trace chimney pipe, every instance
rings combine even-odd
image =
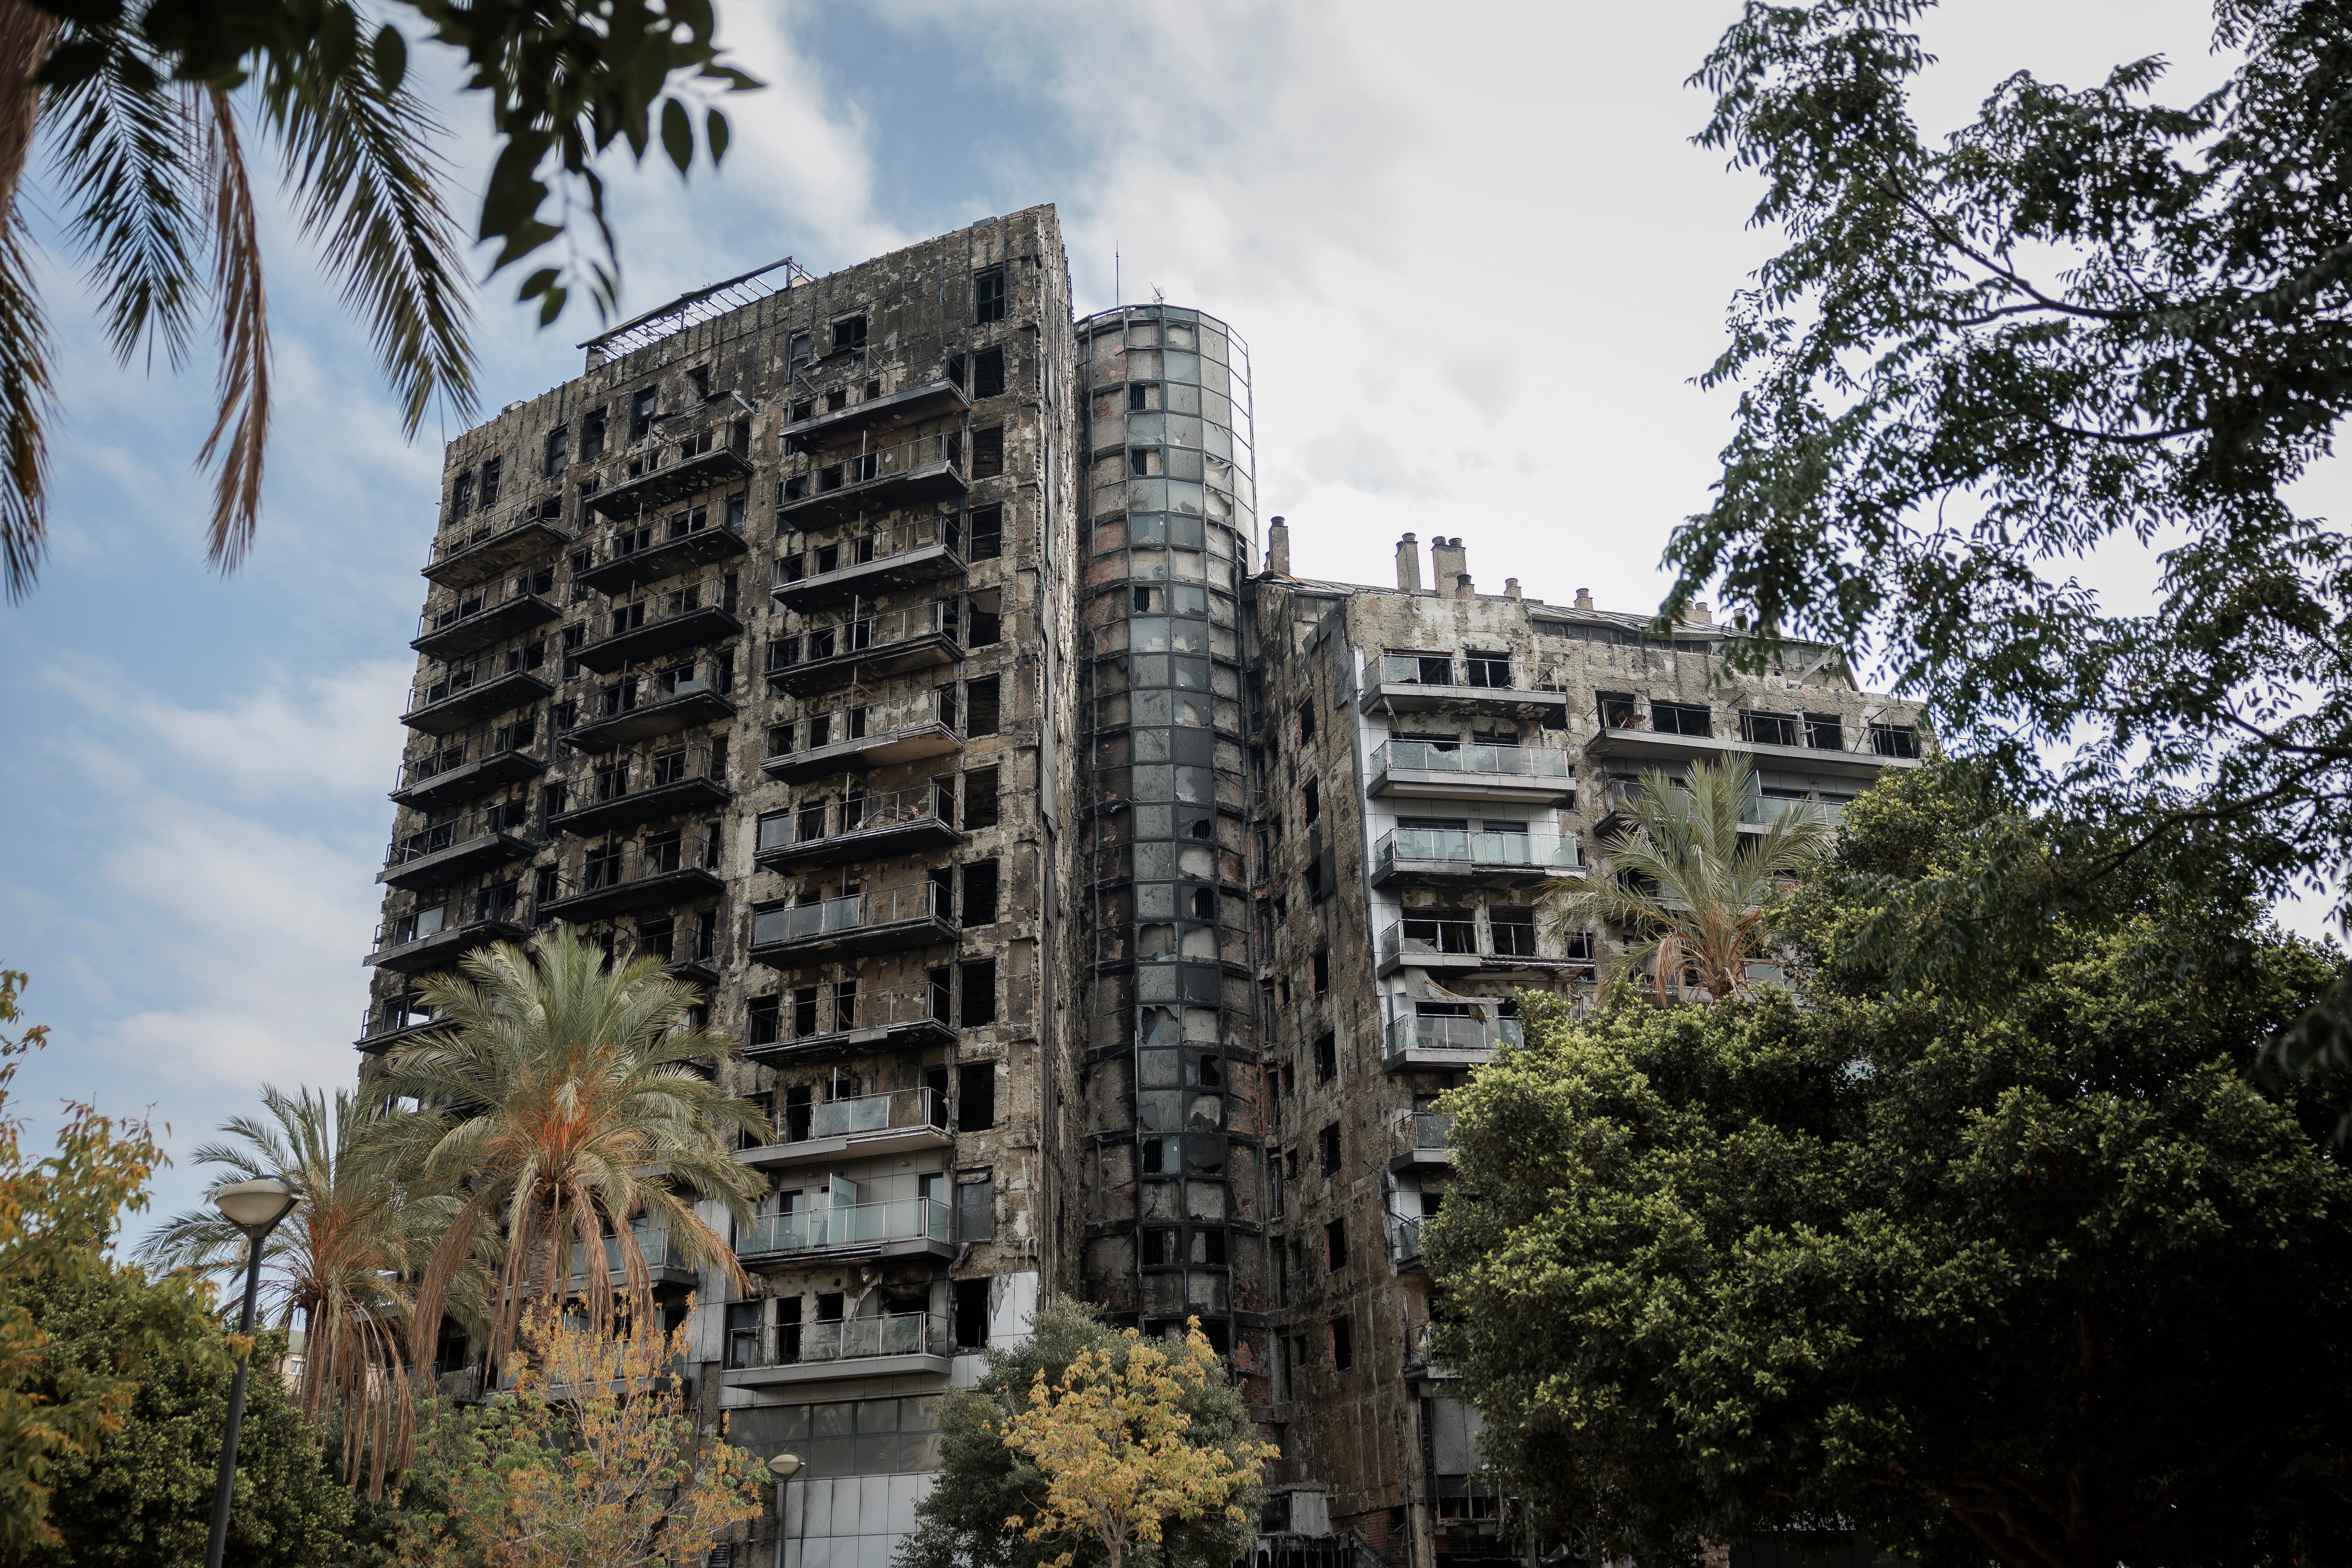
[[[1688,607],[1687,624],[1709,626],[1713,625],[1711,606],[1706,601],[1692,601]]]
[[[1442,595],[1450,590],[1458,576],[1467,571],[1462,539],[1458,536],[1450,541],[1443,536],[1435,536],[1431,543],[1434,575],[1432,592]]]
[[[1285,518],[1278,515],[1270,519],[1265,567],[1268,573],[1286,577],[1291,576],[1289,536]]]
[[[1457,574],[1455,578],[1454,597],[1458,600],[1475,600],[1475,594],[1471,574],[1465,572]]]
[[[1418,595],[1421,591],[1417,538],[1413,532],[1406,532],[1397,545],[1396,566],[1398,589],[1407,593]]]
[[[1505,595],[1513,600],[1522,599],[1522,595],[1519,580],[1515,577],[1506,578]]]
[[[1589,589],[1585,588],[1578,588],[1574,599],[1573,607],[1581,610],[1591,610],[1594,607],[1592,598]]]

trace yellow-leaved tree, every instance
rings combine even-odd
[[[1032,1542],[1075,1531],[1090,1531],[1103,1543],[1110,1568],[1118,1568],[1130,1543],[1161,1542],[1164,1523],[1217,1512],[1240,1520],[1234,1498],[1255,1480],[1247,1460],[1270,1460],[1280,1453],[1273,1444],[1247,1444],[1240,1456],[1224,1447],[1193,1444],[1184,1402],[1198,1387],[1224,1373],[1197,1320],[1190,1320],[1181,1349],[1172,1352],[1129,1329],[1117,1348],[1081,1352],[1057,1383],[1037,1373],[1027,1404],[1002,1433],[1004,1447],[1026,1457],[1046,1479],[1045,1497],[1029,1500],[1033,1515],[1008,1517],[1006,1528],[1024,1531]],[[1065,1550],[1050,1568],[1071,1568],[1076,1553]]]

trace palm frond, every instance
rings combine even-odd
[[[39,121],[44,91],[35,77],[47,59],[59,26],[56,16],[26,0],[6,0],[0,4],[0,209],[13,210],[16,193],[30,156]]]
[[[257,217],[233,102],[224,89],[204,89],[207,176],[210,184],[215,276],[220,315],[219,406],[215,424],[199,456],[203,463],[219,459],[207,560],[223,571],[234,570],[250,547],[257,521],[269,415],[269,340]]]

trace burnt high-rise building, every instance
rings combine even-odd
[[[765,1109],[772,1131],[738,1151],[767,1192],[732,1241],[754,1289],[694,1274],[660,1237],[644,1237],[666,1301],[692,1314],[700,1402],[756,1453],[796,1452],[806,1467],[733,1552],[783,1568],[881,1568],[936,1467],[937,1403],[966,1358],[1017,1340],[1039,1301],[1077,1296],[1152,1332],[1200,1319],[1282,1457],[1262,1548],[1270,1563],[1379,1557],[1401,1567],[1510,1552],[1475,1480],[1475,1420],[1424,1351],[1431,1300],[1413,1237],[1444,1186],[1444,1125],[1428,1105],[1509,1032],[1516,987],[1590,993],[1595,948],[1549,935],[1537,915],[1642,772],[1736,748],[1760,759],[1759,817],[1807,794],[1832,801],[1917,752],[1916,713],[1858,692],[1827,650],[1773,677],[1720,679],[1726,629],[1698,624],[1661,638],[1638,617],[1474,592],[1460,541],[1439,540],[1427,592],[1409,540],[1393,590],[1295,579],[1278,525],[1259,563],[1250,356],[1242,333],[1208,312],[1156,302],[1076,320],[1055,211],[1036,206],[819,278],[787,262],[686,297],[592,342],[583,374],[456,438],[447,448],[361,1050],[372,1058],[428,1027],[414,984],[475,947],[563,924],[698,984],[710,1024],[743,1043],[723,1082]],[[453,1338],[441,1373],[455,1392],[479,1374]]]

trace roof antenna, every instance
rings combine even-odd
[[[1152,291],[1155,305],[1164,305],[1164,294],[1155,285]]]
[[[1120,275],[1120,263],[1119,253],[1115,239],[1114,258],[1114,307],[1121,303],[1123,298],[1119,280]]]

